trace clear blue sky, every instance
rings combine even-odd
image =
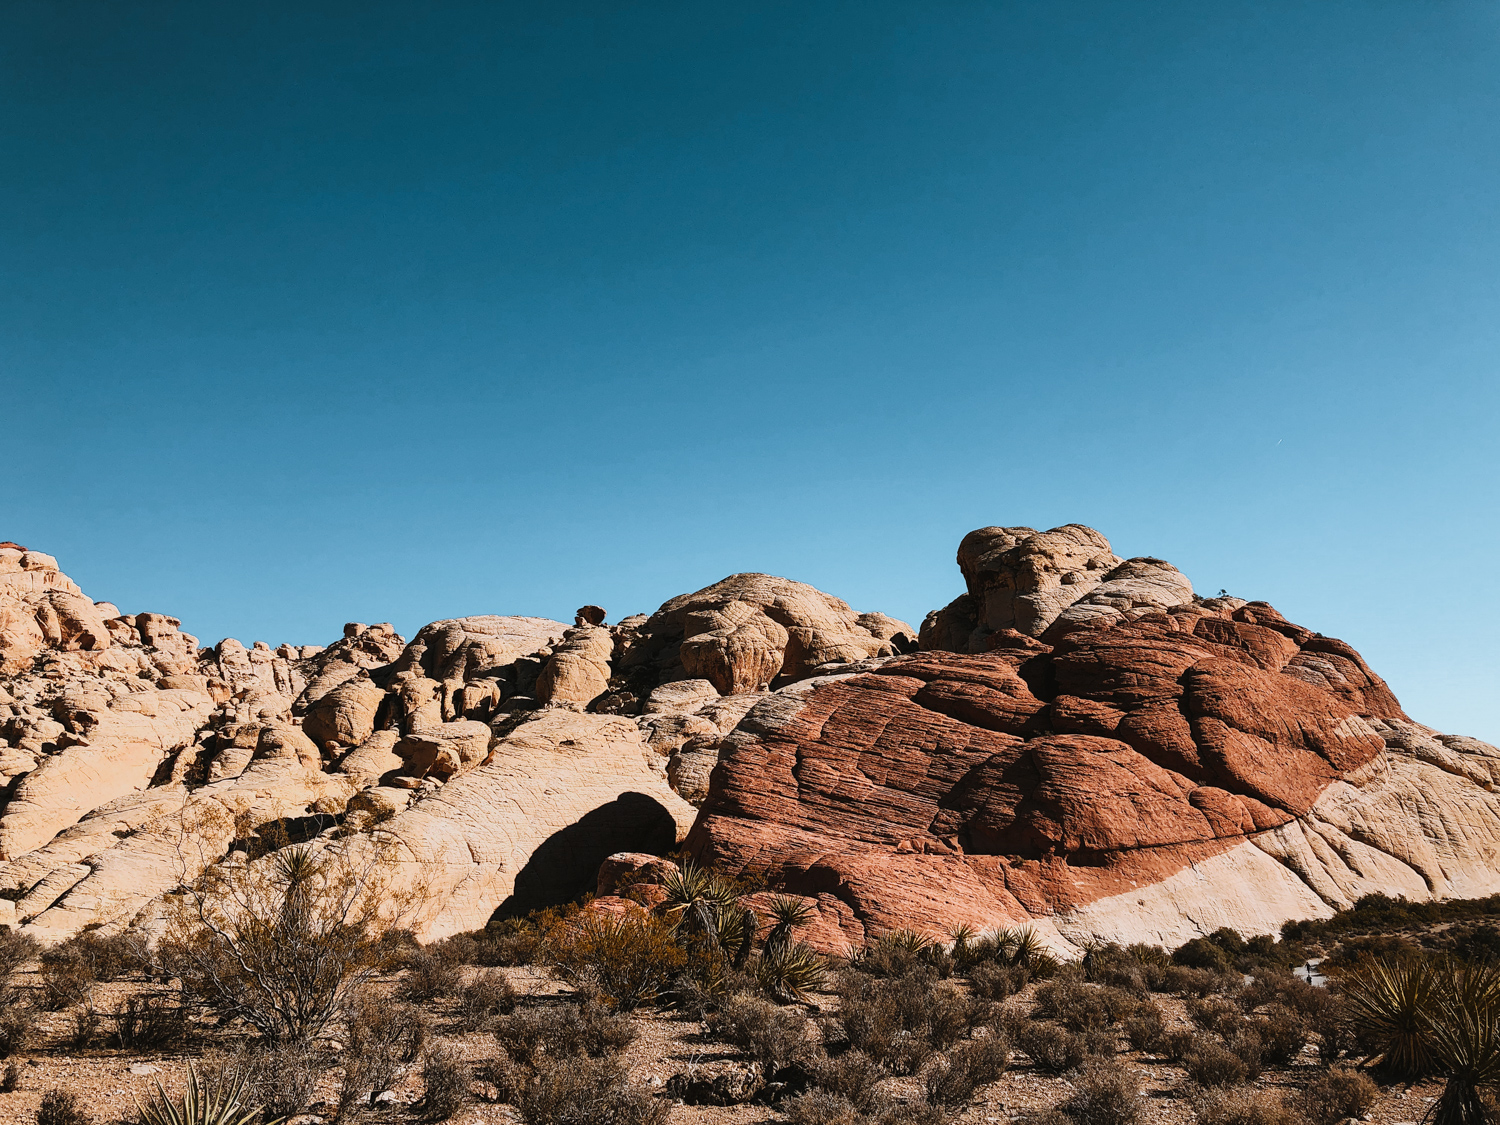
[[[623,616],[742,569],[780,573],[913,621],[960,591],[955,546],[976,525],[1087,523],[1109,534],[1118,553],[1168,557],[1206,591],[1269,599],[1293,619],[1357,645],[1423,722],[1500,741],[1496,420],[1500,410],[1500,8],[1491,2],[1033,3],[104,3],[12,0],[0,10],[0,535],[54,554],[93,597],[176,615],[203,639],[328,642],[346,620],[391,620],[407,635],[429,619],[475,613],[569,614],[586,601]]]

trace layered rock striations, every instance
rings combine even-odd
[[[474,616],[430,623],[407,643],[388,626],[353,624],[330,646],[201,645],[172,618],[90,601],[47,555],[0,544],[0,919],[53,941],[92,926],[153,928],[164,896],[214,863],[242,861],[289,839],[392,865],[393,885],[423,892],[417,931],[429,939],[589,891],[612,852],[665,853],[680,845],[731,870],[753,870],[817,906],[809,937],[835,951],[890,928],[1033,923],[1059,945],[1099,937],[1172,942],[1225,925],[1266,933],[1288,918],[1322,916],[1372,890],[1418,898],[1500,891],[1500,750],[1415,724],[1353,648],[1286,621],[1266,603],[1195,596],[1187,578],[1159,558],[1119,559],[1099,532],[1075,524],[1051,531],[988,527],[965,536],[957,557],[967,590],[916,629],[788,579],[741,573],[610,626],[600,606],[582,606],[572,624],[527,616]]]
[[[1419,898],[1500,891],[1500,751],[1480,742],[1440,734],[1410,721],[1384,683],[1348,645],[1288,622],[1266,603],[1196,598],[1186,578],[1160,559],[1117,559],[1097,531],[1072,525],[1039,534],[1027,528],[986,528],[966,536],[957,556],[969,590],[923,623],[922,652],[882,661],[862,674],[818,679],[758,703],[726,740],[689,847],[700,857],[736,869],[761,868],[780,886],[816,901],[823,944],[856,943],[872,932],[911,924],[936,933],[960,922],[980,927],[1034,920],[1059,941],[1102,937],[1175,943],[1226,924],[1251,933],[1272,931],[1288,918],[1324,916],[1373,890]]]

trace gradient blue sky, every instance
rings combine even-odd
[[[203,639],[328,642],[346,620],[391,620],[407,635],[429,619],[475,613],[569,614],[584,601],[624,616],[743,569],[780,573],[915,622],[962,589],[952,554],[965,531],[985,524],[1093,524],[1124,554],[1165,556],[1206,591],[1269,599],[1293,619],[1357,645],[1420,721],[1500,741],[1496,418],[1500,411],[1500,6],[1467,2],[1039,3],[105,3],[11,0],[0,9],[0,535],[53,554],[94,598],[174,614]]]

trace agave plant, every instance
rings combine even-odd
[[[1377,1048],[1373,1063],[1396,1077],[1415,1079],[1432,1073],[1435,1063],[1431,1047],[1431,1016],[1445,984],[1431,962],[1413,957],[1382,957],[1371,962],[1367,969],[1344,980],[1342,988],[1356,1033]]]
[[[1439,984],[1425,1014],[1425,1036],[1432,1061],[1447,1080],[1443,1092],[1433,1108],[1432,1125],[1486,1125],[1490,1120],[1480,1090],[1500,1084],[1500,968],[1495,965],[1464,965],[1449,961],[1435,971]]]
[[[232,1076],[225,1074],[204,1081],[189,1064],[187,1087],[179,1103],[174,1102],[157,1081],[154,1093],[146,1105],[136,1104],[143,1125],[280,1125],[284,1118],[261,1123],[261,1106],[245,1104],[246,1076],[242,1074]]]
[[[701,943],[713,956],[727,956],[737,968],[743,966],[753,947],[757,927],[755,914],[739,903],[740,890],[714,871],[686,861],[680,869],[669,874],[661,884],[665,893],[663,906],[677,933],[688,941]]]

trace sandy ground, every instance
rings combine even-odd
[[[31,1125],[44,1092],[54,1087],[76,1092],[100,1125],[135,1118],[135,1099],[145,1100],[159,1080],[170,1092],[181,1090],[189,1063],[227,1042],[213,1029],[203,1029],[185,1050],[163,1054],[133,1054],[104,1048],[75,1052],[63,1045],[73,1022],[69,1013],[46,1013],[40,1018],[36,1043],[14,1058],[21,1076],[18,1090],[0,1094],[0,1125]],[[637,1082],[659,1090],[673,1074],[737,1057],[734,1049],[705,1039],[701,1024],[655,1013],[638,1014],[639,1036],[622,1055]],[[953,1119],[963,1125],[1019,1120],[1064,1101],[1071,1089],[1068,1079],[1036,1072],[1019,1052],[1011,1070],[999,1081],[981,1089],[973,1104]],[[1184,1096],[1185,1077],[1180,1068],[1129,1051],[1120,1056],[1138,1077],[1146,1106],[1140,1125],[1185,1125],[1195,1118]],[[1413,1125],[1421,1120],[1441,1088],[1438,1084],[1387,1087],[1368,1119],[1375,1125]],[[784,1116],[765,1106],[728,1107],[675,1106],[671,1116],[672,1125],[747,1125],[786,1121]],[[460,1047],[468,1059],[478,1062],[496,1055],[494,1038],[485,1034],[452,1034],[440,1004],[433,1006],[436,1036]],[[1317,1066],[1309,1053],[1290,1067],[1267,1071],[1253,1086],[1291,1094]],[[367,1115],[367,1121],[411,1121],[410,1107],[421,1098],[420,1081],[413,1075],[395,1087],[396,1105]],[[536,969],[505,970],[518,991],[539,997],[559,993],[561,988]],[[453,1119],[460,1125],[521,1120],[511,1107],[477,1103]],[[94,1002],[101,1011],[113,1010],[137,984],[99,985]],[[1179,999],[1157,996],[1172,1025],[1190,1026]],[[918,1087],[912,1079],[890,1078],[884,1088],[894,1095],[915,1096]],[[318,1092],[331,1103],[337,1092],[338,1071],[326,1075]],[[310,1123],[322,1120],[315,1112],[293,1120]],[[337,1045],[327,1044],[331,1056]]]

